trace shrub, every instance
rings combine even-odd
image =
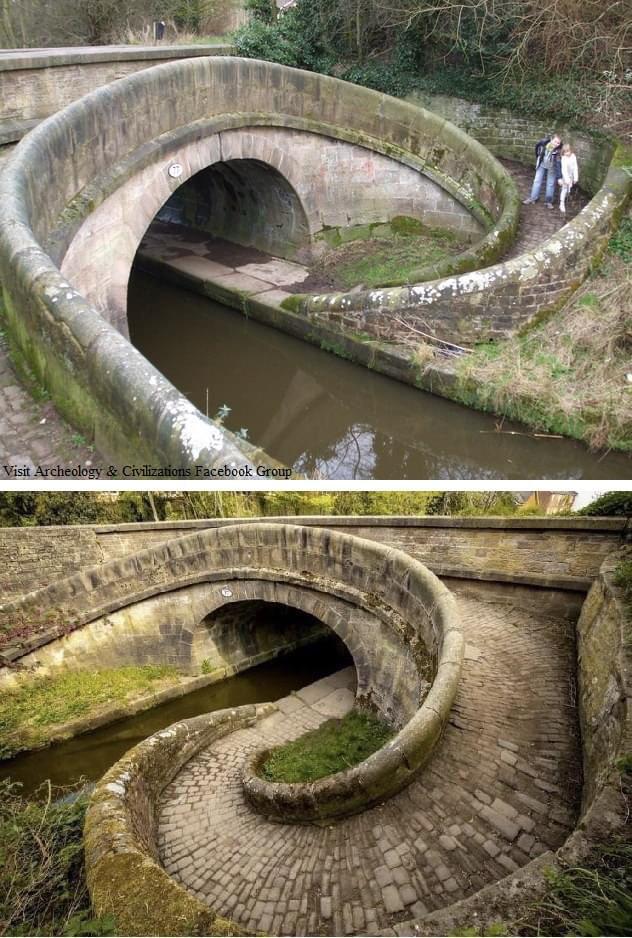
[[[20,797],[18,785],[3,779],[0,783],[0,931],[6,935],[114,935],[115,922],[111,917],[96,919],[92,916],[85,877],[83,841],[83,827],[88,798],[86,794],[68,797],[68,792],[52,789],[49,783],[36,794],[36,800],[28,801]],[[64,800],[54,800],[65,794]]]
[[[578,511],[578,515],[591,516],[603,516],[626,517],[632,518],[632,492],[615,492],[606,493],[596,499],[588,505]]]

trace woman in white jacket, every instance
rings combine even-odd
[[[566,209],[565,205],[566,199],[573,186],[578,183],[578,165],[576,156],[572,151],[571,145],[567,143],[563,145],[561,153],[561,177],[558,182],[561,187],[560,198],[560,209],[561,213],[566,213]]]

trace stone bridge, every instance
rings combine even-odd
[[[584,179],[593,199],[579,215],[537,248],[506,260],[519,226],[519,196],[512,177],[485,146],[434,111],[321,75],[224,55],[198,55],[148,68],[141,51],[106,67],[88,54],[20,58],[10,54],[0,64],[3,87],[15,91],[16,110],[3,116],[7,141],[74,96],[71,78],[78,73],[77,91],[122,75],[37,124],[7,159],[1,176],[0,269],[10,338],[15,354],[52,394],[60,410],[116,461],[152,461],[165,465],[271,463],[267,457],[200,414],[127,341],[126,288],[139,245],[154,217],[177,198],[213,198],[208,231],[283,257],[305,259],[323,247],[319,236],[331,229],[387,222],[404,215],[457,231],[471,240],[468,248],[444,264],[415,272],[417,282],[346,294],[300,296],[253,276],[216,271],[215,290],[239,310],[307,340],[343,349],[346,355],[406,381],[419,384],[419,370],[401,344],[401,328],[421,329],[443,341],[472,342],[510,334],[562,300],[581,281],[627,200],[630,182],[614,145],[579,139]],[[194,256],[179,272],[194,278],[200,268]],[[439,391],[446,383],[429,373],[424,377]],[[168,59],[174,51],[153,52]]]
[[[518,918],[546,886],[544,871],[563,861],[579,862],[594,843],[620,829],[627,813],[618,761],[630,747],[630,687],[623,604],[611,576],[628,533],[625,520],[590,519],[319,518],[0,531],[3,558],[1,619],[43,623],[31,647],[14,648],[12,655],[42,674],[68,668],[167,660],[198,674],[201,656],[231,673],[329,628],[339,634],[351,653],[354,667],[270,705],[215,712],[176,724],[135,747],[98,783],[89,812],[85,838],[89,884],[97,912],[114,912],[121,933],[178,934],[262,931],[273,934],[448,934],[453,929]],[[397,732],[392,741],[358,766],[310,785],[270,786],[251,772],[259,751],[297,736],[350,706],[354,700],[388,718]],[[260,612],[271,605],[294,609],[292,629],[271,631]],[[22,678],[4,668],[0,676],[4,687]]]

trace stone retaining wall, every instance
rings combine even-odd
[[[616,586],[614,580],[617,568],[624,558],[632,561],[632,553],[619,551],[606,559],[586,598],[577,626],[579,711],[584,755],[584,783],[582,813],[585,818],[592,817],[597,801],[610,800],[613,792],[617,804],[620,800],[620,770],[616,766],[617,760],[626,755],[632,760],[632,662],[631,657],[632,613],[626,608],[622,589]],[[628,772],[632,772],[632,761],[628,766]]]
[[[606,555],[620,545],[632,530],[626,519],[535,517],[515,518],[410,517],[379,516],[375,517],[291,516],[265,519],[268,524],[294,524],[323,527],[336,531],[344,531],[400,549],[428,566],[438,575],[470,580],[489,581],[586,592]],[[122,558],[143,549],[160,545],[193,532],[264,519],[209,519],[197,521],[21,528],[0,528],[0,603],[15,599],[30,591],[52,585],[55,581],[104,562]]]
[[[543,137],[557,131],[564,141],[570,142],[578,158],[582,189],[591,195],[595,195],[605,179],[612,156],[613,149],[612,142],[599,135],[562,124],[551,125],[549,121],[513,112],[507,109],[480,104],[453,96],[415,91],[405,99],[429,109],[460,127],[476,139],[497,156],[514,160],[529,166],[535,164],[535,143]]]

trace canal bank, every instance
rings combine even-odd
[[[96,781],[125,752],[142,740],[175,722],[218,710],[251,704],[261,704],[276,700],[349,665],[350,658],[344,646],[331,635],[238,673],[182,678],[177,685],[153,692],[83,719],[68,722],[63,730],[50,732],[48,741],[37,748],[0,760],[0,780],[7,779],[21,784],[23,795],[30,796],[46,780],[59,787],[75,786],[83,779],[90,782]]]
[[[201,412],[219,416],[233,433],[246,432],[249,440],[298,473],[313,478],[383,479],[453,478],[629,478],[631,460],[623,454],[593,454],[582,444],[565,438],[535,435],[523,425],[489,416],[409,385],[415,382],[401,379],[423,371],[431,391],[437,391],[438,366],[429,365],[429,372],[410,362],[407,348],[385,346],[332,332],[312,333],[309,321],[258,297],[253,300],[217,284],[222,305],[209,299],[209,279],[143,255],[130,283],[128,312],[132,342]],[[447,360],[443,367],[455,386],[459,383]],[[201,266],[205,260],[200,254],[186,262]],[[146,275],[149,268],[160,277]],[[244,314],[235,317],[235,306]]]

